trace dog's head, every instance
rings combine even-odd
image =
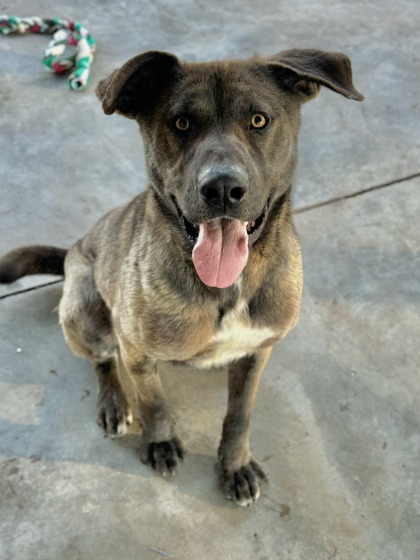
[[[303,49],[284,51],[268,58],[255,57],[249,60],[205,63],[181,63],[174,55],[163,52],[146,52],[131,59],[98,85],[96,91],[106,114],[118,113],[138,121],[143,136],[149,175],[152,186],[167,209],[181,224],[186,236],[194,244],[193,259],[197,272],[205,284],[225,288],[237,280],[247,261],[248,249],[260,236],[272,209],[290,187],[295,168],[301,104],[317,95],[321,84],[351,99],[364,99],[353,87],[350,59],[342,54]]]

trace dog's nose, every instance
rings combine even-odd
[[[227,210],[235,208],[242,202],[246,195],[247,191],[247,186],[244,174],[232,171],[228,172],[224,171],[221,173],[206,173],[200,182],[199,187],[199,191],[202,198],[212,207],[221,210]]]

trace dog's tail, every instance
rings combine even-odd
[[[13,250],[0,258],[0,284],[8,284],[13,282],[20,278],[28,275],[39,274],[64,275],[64,260],[68,250],[49,246],[35,246],[26,246]]]

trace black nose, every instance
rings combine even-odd
[[[242,202],[246,195],[247,191],[247,186],[244,175],[233,171],[225,172],[220,173],[216,173],[209,172],[203,175],[203,179],[199,185],[199,192],[203,199],[213,208],[221,210],[226,210],[235,208]]]

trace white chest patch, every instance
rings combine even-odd
[[[196,367],[203,368],[220,367],[247,355],[251,354],[265,341],[274,336],[274,331],[267,327],[255,327],[250,324],[248,309],[246,303],[242,299],[235,308],[228,312],[222,320],[220,326],[216,331],[209,344],[209,349],[189,362]]]

